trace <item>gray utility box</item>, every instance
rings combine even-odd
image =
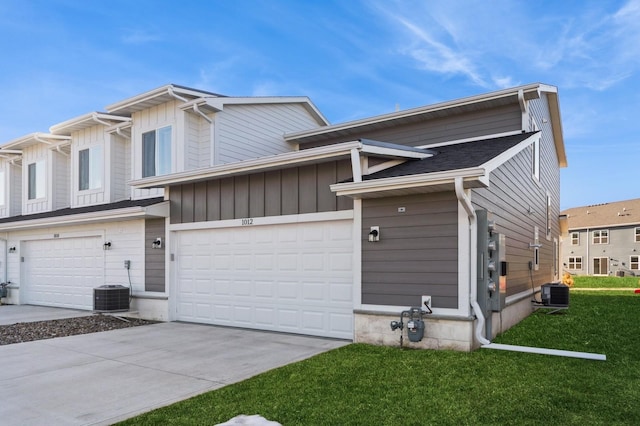
[[[130,297],[130,289],[121,285],[104,285],[94,289],[94,312],[124,312],[130,309],[129,303]]]

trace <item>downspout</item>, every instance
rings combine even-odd
[[[477,319],[475,334],[476,339],[483,345],[492,343],[484,337],[482,331],[485,326],[485,319],[477,300],[477,243],[476,222],[477,218],[472,204],[469,198],[466,194],[464,190],[462,177],[456,177],[454,182],[456,195],[458,200],[465,210],[468,216],[469,222],[469,253],[470,259],[469,272],[470,304]]]
[[[185,98],[176,94],[174,91],[172,86],[169,86],[167,89],[168,93],[175,98],[180,100],[186,103],[187,101],[188,103],[188,99]]]
[[[69,158],[69,154],[65,153],[66,152],[61,151],[61,145],[57,145],[56,147],[56,151],[62,155],[68,158]]]

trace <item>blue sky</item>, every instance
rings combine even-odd
[[[48,131],[49,126],[92,111],[103,110],[106,105],[171,82],[231,96],[272,95],[308,95],[332,124],[413,107],[469,96],[527,83],[540,82],[558,86],[569,167],[562,171],[561,208],[566,208],[640,197],[640,140],[636,125],[640,120],[640,0],[552,1],[493,1],[297,0],[172,1],[154,0],[114,0],[103,2],[84,0],[3,0],[0,4],[0,87],[4,88],[0,105],[0,144],[35,131]]]

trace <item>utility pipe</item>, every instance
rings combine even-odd
[[[472,204],[469,198],[466,194],[464,190],[462,177],[456,177],[454,181],[456,196],[468,215],[469,223],[469,255],[470,259],[469,272],[470,304],[478,321],[476,325],[475,334],[476,339],[483,345],[487,345],[492,343],[484,337],[482,331],[485,325],[485,319],[481,309],[477,301],[477,235],[476,224],[477,218]]]

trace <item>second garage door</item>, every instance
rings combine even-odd
[[[93,309],[93,288],[102,285],[104,281],[104,252],[102,248],[103,240],[99,237],[84,237],[80,238],[66,238],[46,240],[28,241],[24,243],[24,287],[25,294],[23,303],[48,306],[88,310]]]
[[[177,320],[350,339],[353,337],[353,323],[352,220],[254,226],[175,232],[177,258],[176,273]]]

